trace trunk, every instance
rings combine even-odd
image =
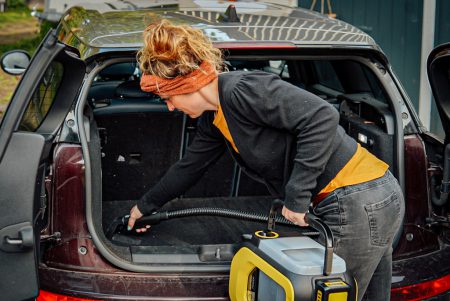
[[[169,112],[165,104],[156,96],[141,91],[138,79],[129,80],[124,78],[117,78],[118,82],[110,81],[116,78],[109,74],[103,82],[102,74],[98,75],[99,80],[93,83],[88,98],[92,104],[102,152],[93,157],[101,158],[101,170],[102,178],[101,197],[102,224],[104,232],[115,218],[126,215],[139,198],[161,178],[171,165],[182,157],[195,134],[197,121],[179,112]],[[259,69],[280,74],[283,79],[303,88],[327,100],[341,113],[340,123],[349,135],[355,138],[358,142],[387,163],[395,175],[397,163],[394,155],[395,133],[395,117],[384,92],[375,76],[365,77],[369,83],[345,82],[336,86],[336,82],[327,82],[327,77],[321,82],[314,83],[313,78],[307,78],[313,70],[318,70],[317,79],[323,72],[335,76],[330,70],[340,74],[364,74],[369,75],[373,72],[366,66],[349,60],[341,61],[305,61],[254,61],[247,69]],[[205,261],[228,261],[232,258],[235,248],[248,237],[242,234],[250,234],[267,227],[266,223],[212,216],[192,216],[168,220],[153,226],[145,234],[115,233],[110,242],[125,253],[130,252],[134,263],[172,262],[173,258],[167,255],[188,254],[177,259],[177,263],[195,263]],[[245,175],[227,152],[206,171],[200,180],[183,195],[165,205],[161,210],[213,207],[232,209],[268,214],[273,197],[269,195],[266,187]],[[305,79],[295,73],[289,74],[284,71],[286,64],[293,70],[305,70]],[[289,231],[303,231],[299,228],[277,225],[278,229]],[[214,255],[218,245],[221,250],[223,257]],[[347,93],[332,91],[342,91],[346,85]],[[160,254],[158,258],[151,255]]]
[[[101,144],[102,158],[102,224],[105,231],[115,218],[128,214],[138,198],[154,185],[170,166],[178,160],[193,137],[196,129],[196,121],[176,112],[169,112],[164,108],[156,112],[152,111],[133,113],[96,115]],[[266,188],[261,184],[240,173],[239,168],[228,153],[224,153],[220,159],[210,167],[200,181],[183,195],[162,207],[159,211],[207,207],[224,208],[268,214],[273,197],[268,196]],[[234,244],[243,241],[242,235],[254,233],[267,227],[266,223],[230,218],[207,216],[191,216],[164,221],[157,225],[152,226],[151,230],[144,234],[115,234],[112,239],[114,244],[125,246],[176,246],[182,248],[193,246],[217,244]]]

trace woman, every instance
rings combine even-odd
[[[338,124],[339,114],[330,104],[315,95],[281,80],[278,76],[260,71],[239,71],[218,74],[222,64],[221,54],[201,32],[187,26],[175,26],[164,20],[149,25],[144,32],[144,46],[137,55],[143,75],[141,79],[141,89],[160,95],[166,102],[169,110],[179,109],[193,118],[199,117],[198,132],[185,157],[172,166],[160,181],[140,199],[130,212],[129,231],[133,228],[136,219],[150,213],[172,199],[182,194],[199,179],[208,166],[220,157],[224,150],[228,150],[246,173],[264,183],[274,197],[282,197],[284,201],[282,212],[285,218],[300,226],[307,226],[304,217],[309,207],[332,228],[335,238],[336,253],[346,260],[347,267],[359,284],[359,301],[365,292],[369,300],[388,300],[390,292],[392,256],[392,240],[400,225],[404,210],[402,192],[396,180],[388,170],[388,165],[375,157],[349,137]]]

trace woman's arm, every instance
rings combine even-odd
[[[137,207],[142,214],[148,214],[155,210],[174,198],[182,194],[189,188],[198,181],[209,166],[220,158],[226,148],[225,143],[218,129],[212,124],[213,112],[205,112],[199,119],[197,132],[192,143],[187,149],[185,156],[174,164],[170,168],[157,184],[148,191],[137,203]]]

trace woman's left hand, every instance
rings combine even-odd
[[[297,225],[304,227],[309,225],[305,222],[305,217],[306,213],[300,213],[292,211],[283,206],[282,211],[282,215],[288,220],[292,222],[296,225]]]
[[[128,231],[131,231],[133,228],[135,224],[136,220],[140,219],[143,215],[137,206],[136,204],[130,211],[130,216],[128,222]],[[146,232],[150,227],[150,225],[146,225],[146,227],[136,229],[136,232],[139,233]]]

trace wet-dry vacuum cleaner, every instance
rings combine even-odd
[[[229,294],[231,301],[311,301],[352,301],[357,300],[357,285],[354,279],[346,270],[345,260],[333,253],[333,236],[330,228],[313,214],[307,213],[306,219],[310,226],[319,231],[324,242],[324,246],[308,236],[296,233],[281,233],[274,230],[276,208],[272,207],[267,229],[255,232],[251,240],[239,249],[233,258],[230,271]]]
[[[253,233],[250,240],[242,244],[232,259],[229,284],[229,294],[231,301],[357,301],[357,284],[353,277],[347,272],[345,260],[333,253],[333,236],[329,227],[317,217],[311,213],[307,213],[305,219],[309,225],[317,231],[306,231],[299,227],[290,232],[275,231],[275,223],[294,225],[277,214],[283,203],[278,200],[273,203],[268,216],[260,213],[246,212],[222,208],[193,208],[171,211],[156,212],[150,215],[142,217],[135,223],[137,228],[150,224],[154,225],[164,220],[195,215],[209,215],[257,221],[268,221],[266,229]],[[129,215],[116,219],[107,229],[106,236],[111,239],[116,232],[126,232]],[[312,239],[320,234],[319,239]]]

